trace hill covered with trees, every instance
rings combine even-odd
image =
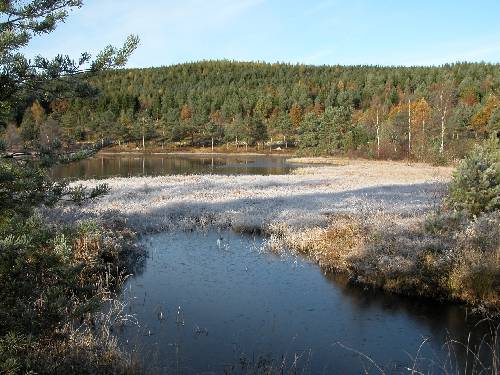
[[[472,144],[490,136],[496,137],[500,129],[500,64],[461,63],[435,67],[321,66],[215,61],[205,61],[158,68],[110,70],[88,79],[100,91],[100,95],[91,99],[74,98],[43,101],[32,99],[20,105],[12,115],[13,121],[5,130],[7,143],[11,145],[60,140],[65,143],[109,139],[117,143],[134,142],[140,145],[143,137],[151,144],[158,146],[171,142],[179,142],[186,145],[233,144],[296,146],[307,153],[350,154],[386,158],[411,158],[419,160],[462,157]]]

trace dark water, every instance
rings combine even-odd
[[[209,173],[216,174],[254,174],[265,175],[288,174],[295,166],[286,162],[286,157],[278,156],[219,155],[169,154],[99,154],[95,157],[64,165],[57,165],[51,172],[53,177],[62,178],[103,178],[115,176],[127,177],[132,176],[148,176]]]
[[[249,363],[277,361],[276,367],[283,362],[288,370],[292,367],[296,355],[299,372],[319,374],[360,374],[366,367],[367,373],[380,373],[368,360],[352,351],[341,347],[340,343],[367,355],[388,373],[407,373],[403,366],[412,364],[410,357],[415,355],[424,337],[429,339],[419,353],[419,366],[433,373],[441,373],[431,361],[442,362],[446,354],[441,345],[448,334],[465,342],[474,322],[467,319],[463,308],[384,294],[350,286],[340,278],[324,275],[317,266],[299,257],[275,255],[262,248],[262,239],[222,232],[194,233],[166,233],[148,236],[144,241],[150,255],[142,272],[128,280],[122,297],[130,302],[130,312],[136,315],[139,325],[130,324],[118,330],[119,339],[124,348],[140,359],[147,369],[159,373],[195,374],[200,373],[247,373],[240,369]],[[457,351],[458,362],[464,360]],[[477,327],[474,335],[482,335]]]

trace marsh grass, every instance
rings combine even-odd
[[[224,368],[224,375],[290,375],[311,374],[311,350],[306,350],[306,351],[294,353],[290,355],[283,354],[280,358],[275,358],[270,355],[253,355],[249,356],[243,353],[240,357],[238,363],[229,365]]]
[[[427,350],[430,342],[429,338],[423,338],[414,354],[408,353],[408,362],[395,368],[390,368],[379,363],[367,354],[346,345],[341,342],[336,343],[341,349],[352,353],[359,358],[361,365],[360,373],[368,374],[377,373],[381,375],[398,374],[426,375],[431,374],[456,375],[497,375],[500,370],[500,326],[493,320],[487,318],[478,322],[473,329],[477,329],[481,325],[488,325],[488,330],[476,340],[472,340],[472,331],[468,336],[466,341],[460,341],[449,335],[440,347],[444,355],[440,357],[430,356]]]
[[[442,368],[445,374],[462,374],[466,375],[487,374],[496,374],[500,373],[500,325],[495,325],[493,320],[487,319],[478,323],[477,325],[486,322],[489,326],[489,331],[482,336],[477,345],[471,344],[471,334],[469,333],[466,343],[449,337],[443,345],[447,350],[448,355],[446,361],[443,363]],[[457,360],[457,351],[463,351],[466,360],[461,363]]]
[[[299,234],[292,228],[285,225],[270,226],[271,237],[274,242],[272,249],[287,246],[311,256],[322,267],[331,271],[346,273],[352,281],[396,293],[459,301],[496,314],[500,314],[500,216],[499,205],[500,171],[498,143],[493,141],[475,149],[461,162],[453,176],[448,193],[442,206],[426,215],[402,215],[379,212],[371,215],[353,214],[334,214],[329,216],[329,224],[324,228],[308,229]]]

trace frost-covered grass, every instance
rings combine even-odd
[[[95,202],[87,205],[77,212],[71,209],[61,209],[58,213],[70,220],[82,216],[100,216],[117,215],[126,219],[129,225],[139,232],[180,228],[189,229],[201,226],[228,227],[243,231],[252,230],[266,231],[272,225],[280,224],[299,230],[306,228],[325,227],[329,222],[328,217],[335,213],[345,213],[371,215],[378,212],[405,216],[419,216],[429,211],[439,203],[450,175],[451,169],[425,166],[409,166],[399,163],[373,163],[359,162],[340,167],[322,167],[298,169],[295,175],[265,176],[250,175],[240,176],[197,175],[151,177],[113,178],[105,180],[111,190],[110,194]],[[76,183],[93,187],[98,181],[89,180]]]
[[[499,253],[494,251],[497,243],[493,237],[487,251],[467,240],[473,237],[462,234],[484,231],[495,234],[493,229],[499,220],[498,215],[472,222],[458,220],[454,228],[445,235],[428,229],[432,214],[440,205],[451,174],[451,168],[393,162],[352,161],[342,166],[324,166],[301,168],[294,175],[272,176],[236,176],[200,175],[121,178],[105,179],[111,190],[110,194],[77,210],[62,207],[49,213],[55,219],[70,221],[85,218],[120,218],[139,233],[164,230],[184,230],[204,228],[229,228],[241,232],[260,232],[268,236],[268,244],[274,249],[292,248],[312,256],[321,266],[331,270],[348,273],[354,281],[375,286],[393,292],[465,301],[475,305],[498,306],[495,282]],[[84,186],[93,187],[98,181],[80,181]],[[495,266],[485,269],[480,263],[486,261]],[[474,275],[464,271],[470,267],[476,267]],[[472,246],[474,251],[467,251],[467,259],[464,254],[466,248]],[[440,224],[435,221],[429,227],[438,228]],[[480,276],[487,274],[492,276],[487,280]]]
[[[287,162],[299,164],[311,164],[332,165],[345,165],[349,163],[349,159],[340,157],[294,157],[289,159],[288,157]]]

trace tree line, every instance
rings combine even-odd
[[[12,112],[9,122],[4,122],[7,144],[28,147],[34,143],[50,144],[107,139],[117,143],[136,142],[140,147],[145,142],[158,146],[173,142],[194,146],[230,143],[237,146],[245,144],[286,148],[295,146],[308,153],[335,154],[354,154],[384,158],[409,158],[424,160],[434,157],[459,158],[475,143],[485,138],[498,136],[500,128],[500,64],[460,63],[434,67],[322,66],[214,61],[205,61],[157,68],[110,70],[86,79],[101,94],[90,98],[52,98],[48,100],[32,97],[19,104]]]

